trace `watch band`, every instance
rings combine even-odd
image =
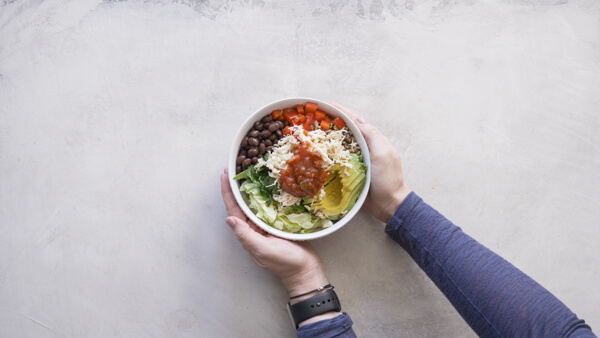
[[[333,289],[330,289],[325,292],[314,296],[292,305],[288,301],[287,306],[290,317],[294,326],[298,329],[298,324],[308,319],[321,314],[334,311],[341,312],[341,306],[336,293]]]

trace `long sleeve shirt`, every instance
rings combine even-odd
[[[480,337],[596,337],[590,327],[550,292],[514,266],[469,236],[412,192],[402,203],[386,226],[385,231],[395,241],[403,247],[443,293],[463,318]],[[303,326],[297,332],[298,337],[355,337],[350,316],[345,313],[337,317]]]

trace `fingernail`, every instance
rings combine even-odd
[[[361,116],[357,117],[357,121],[360,123],[364,123],[362,124],[366,123],[366,119],[365,121],[362,117],[359,117]]]
[[[227,217],[226,219],[226,223],[231,227],[233,227],[236,223],[235,219],[231,217]]]

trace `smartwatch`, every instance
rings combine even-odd
[[[298,324],[312,317],[329,312],[341,312],[341,306],[336,293],[333,289],[330,289],[325,292],[314,296],[292,305],[289,301],[287,307],[292,323],[297,330],[298,328]]]

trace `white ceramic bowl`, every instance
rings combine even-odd
[[[236,200],[246,215],[251,220],[258,226],[267,232],[286,239],[295,240],[309,240],[319,238],[330,234],[340,229],[346,224],[358,213],[366,198],[370,186],[371,176],[371,169],[370,156],[367,144],[359,129],[349,117],[336,107],[328,103],[315,99],[298,97],[296,98],[287,98],[273,102],[259,109],[250,116],[242,125],[234,138],[230,153],[228,169],[230,174],[229,181]],[[304,234],[284,232],[273,227],[260,220],[250,209],[247,204],[245,197],[239,190],[240,182],[233,179],[236,171],[236,162],[241,142],[244,137],[252,127],[255,121],[259,121],[274,110],[294,107],[299,104],[304,104],[308,102],[313,102],[318,104],[320,110],[322,110],[332,117],[342,117],[353,134],[361,148],[363,156],[363,162],[367,165],[366,182],[364,187],[353,208],[340,220],[336,222],[331,227],[311,233]]]

